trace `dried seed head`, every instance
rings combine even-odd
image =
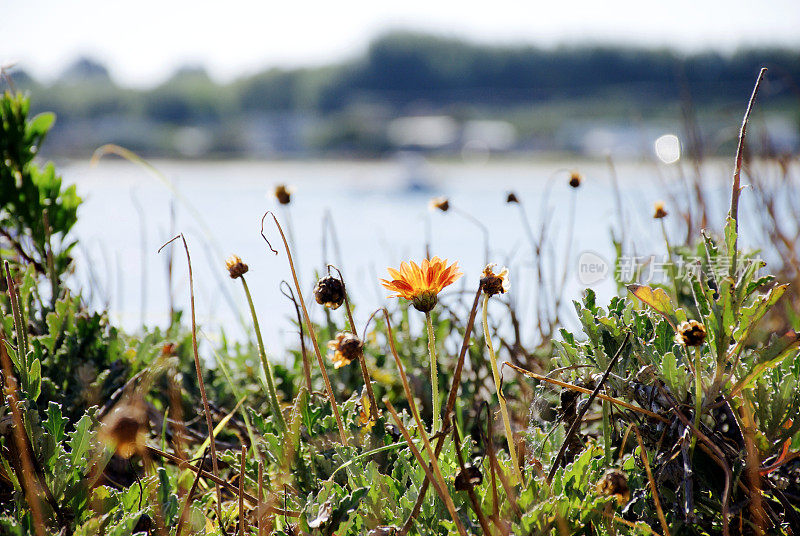
[[[653,219],[661,219],[667,217],[668,213],[665,209],[665,205],[663,201],[658,201],[654,203],[654,212]]]
[[[481,471],[471,464],[465,464],[464,470],[459,472],[455,478],[454,486],[457,491],[464,491],[481,484],[483,479]]]
[[[483,271],[483,276],[480,281],[481,288],[486,295],[490,296],[505,293],[509,290],[510,285],[507,267],[503,268],[499,273],[495,274],[494,271],[495,264],[488,264]]]
[[[580,187],[583,178],[581,174],[577,171],[572,171],[570,174],[569,184],[572,188],[576,188]]]
[[[278,184],[274,189],[273,193],[278,202],[283,205],[288,205],[291,201],[292,189],[288,187],[284,184]]]
[[[628,485],[628,481],[626,473],[618,469],[609,469],[596,485],[596,490],[598,494],[607,497],[612,497],[616,499],[619,505],[627,503],[630,499],[630,491]]]
[[[518,198],[514,192],[509,192],[506,199],[506,203],[519,203],[519,199]]]
[[[690,321],[685,321],[678,325],[676,339],[676,343],[687,346],[701,346],[706,338],[707,335],[705,326],[701,323],[694,320],[688,320]]]
[[[226,268],[228,269],[230,277],[233,279],[239,278],[240,277],[247,273],[249,269],[248,265],[242,262],[241,258],[233,254],[226,262]]]
[[[102,420],[102,427],[98,435],[99,439],[115,450],[118,455],[126,459],[135,454],[143,452],[148,423],[146,412],[140,403],[126,401],[119,404]]]
[[[446,197],[437,197],[430,200],[430,209],[437,209],[443,212],[447,212],[449,208],[449,199]]]
[[[331,359],[337,369],[347,365],[359,358],[362,351],[363,345],[362,341],[355,335],[349,332],[345,333],[341,332],[337,334],[336,339],[328,342],[328,347],[332,352]]]
[[[334,310],[341,306],[344,301],[345,294],[343,282],[339,279],[332,276],[326,276],[318,281],[313,291],[316,302]]]

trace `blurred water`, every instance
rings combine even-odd
[[[448,195],[452,205],[474,216],[487,227],[490,237],[490,261],[512,267],[512,295],[528,325],[532,320],[535,287],[530,248],[516,205],[506,204],[506,194],[513,189],[524,203],[534,231],[538,232],[543,214],[543,195],[549,189],[548,222],[556,239],[546,258],[560,281],[564,261],[571,197],[575,204],[575,225],[566,283],[565,320],[575,323],[569,299],[579,296],[584,287],[577,279],[575,265],[580,252],[591,251],[613,262],[611,231],[620,227],[608,164],[602,161],[435,162],[422,165],[417,182],[429,186],[429,190],[409,189],[408,168],[398,162],[192,162],[158,161],[153,164],[170,179],[181,198],[141,167],[108,157],[95,167],[76,161],[63,168],[66,182],[75,182],[84,199],[76,231],[80,241],[76,278],[95,307],[108,306],[114,319],[130,330],[144,323],[166,326],[170,304],[166,264],[169,252],[157,253],[158,247],[177,232],[185,233],[192,255],[198,319],[209,335],[222,327],[233,339],[245,336],[240,320],[248,314],[240,283],[228,279],[223,258],[235,252],[251,267],[248,278],[266,340],[273,349],[294,344],[293,305],[278,291],[281,279],[291,280],[286,257],[274,225],[268,222],[265,232],[281,255],[271,255],[259,233],[263,212],[273,209],[294,238],[296,260],[307,302],[315,281],[314,272],[323,270],[322,223],[328,210],[335,225],[342,258],[328,239],[328,260],[342,268],[361,325],[370,312],[388,301],[376,278],[385,276],[385,268],[407,259],[423,259],[428,220],[432,254],[458,261],[466,275],[457,288],[475,289],[484,261],[481,229],[457,212],[430,212],[428,202],[433,195]],[[660,225],[651,218],[653,201],[665,197],[665,188],[680,193],[681,164],[660,167],[648,162],[625,162],[616,164],[627,238],[634,239],[637,254],[664,252]],[[728,161],[708,163],[704,172],[713,206],[721,219],[727,202],[730,167]],[[173,292],[175,307],[188,310],[188,280],[184,252],[174,244]],[[279,182],[295,187],[291,207],[278,206],[270,191]],[[609,278],[594,285],[602,304],[614,294],[616,285]],[[585,178],[578,191],[568,187],[568,170],[578,169]],[[322,316],[319,307],[311,307],[317,319]]]

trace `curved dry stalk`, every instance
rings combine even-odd
[[[290,269],[298,298],[309,333],[317,359],[324,381],[326,389],[332,408],[339,432],[342,445],[347,445],[347,440],[344,427],[339,410],[325,366],[320,352],[319,347],[313,326],[305,304],[288,242],[282,228],[275,215],[271,211],[267,211],[262,218],[261,234],[263,238],[272,252],[277,255],[278,253],[271,245],[263,230],[265,217],[271,215],[279,232],[286,251]]]
[[[97,148],[92,155],[89,163],[90,167],[96,167],[104,156],[111,154],[121,157],[129,162],[140,166],[157,179],[163,183],[173,196],[189,213],[198,225],[206,242],[213,250],[214,255],[219,261],[224,262],[225,257],[215,235],[211,230],[200,211],[188,200],[165,174],[147,160],[133,151],[116,144],[106,144]],[[240,315],[232,296],[227,290],[226,286],[218,278],[219,288],[222,294],[234,315],[245,325],[243,319]]]
[[[18,406],[12,364],[6,350],[4,332],[0,328],[0,357],[2,361],[2,369],[5,375],[3,389],[4,399],[8,401],[14,423],[13,430],[14,442],[20,454],[18,459],[22,462],[19,478],[26,500],[30,507],[35,532],[37,536],[44,536],[44,530],[45,526],[41,503],[39,501],[39,492],[37,484],[34,479],[35,471],[27,446],[27,439],[22,414]]]
[[[659,520],[665,536],[670,536],[669,527],[666,521],[660,501],[657,487],[652,474],[646,450],[640,433],[637,426],[633,425],[633,429],[637,438],[640,449],[640,454],[647,473],[649,483],[655,504]]]
[[[290,285],[284,280],[282,280],[279,288],[282,294],[292,302],[295,308],[299,333],[301,354],[303,365],[304,376],[306,383],[306,387],[309,392],[313,392],[311,378],[311,368],[306,349],[304,331],[300,307],[294,295],[294,293]],[[283,288],[284,284],[287,287],[285,292]]]
[[[502,384],[488,324],[488,308],[489,294],[485,294],[483,302],[482,322],[483,326],[485,342],[489,352],[491,368],[500,407],[513,469],[514,476],[519,484],[524,485],[524,478],[520,469],[512,430],[505,397],[502,391]]]
[[[240,535],[243,536],[248,532],[244,509],[244,491],[245,469],[247,451],[247,447],[241,444],[240,468],[238,492],[238,503],[239,521]]]
[[[564,262],[561,280],[558,290],[558,295],[555,301],[555,316],[554,323],[557,323],[560,311],[561,301],[563,299],[566,282],[569,271],[569,264],[570,252],[572,245],[574,233],[577,193],[577,190],[573,188],[570,197],[570,206],[566,245],[564,255]]]
[[[192,333],[192,344],[193,354],[196,371],[209,437],[209,442],[212,461],[212,469],[214,477],[218,477],[219,472],[213,421],[212,420],[200,363],[197,339],[196,314],[195,299],[193,283],[193,274],[190,253],[183,233],[181,233],[161,246],[158,251],[159,253],[167,246],[179,238],[182,240],[187,259],[189,280]],[[217,514],[220,527],[222,527],[222,512],[221,508],[222,500],[222,494],[220,485],[216,483],[217,505]]]
[[[369,372],[367,367],[365,355],[363,349],[359,353],[359,362],[362,375],[371,407],[371,411],[370,418],[373,422],[377,420],[379,412],[374,393]],[[353,335],[357,336],[357,331],[350,304],[346,285],[341,271],[335,266],[328,264],[327,267],[329,271],[332,269],[336,271],[343,288],[344,302],[346,312]],[[363,337],[361,340],[364,341]]]
[[[416,447],[408,431],[391,403],[388,399],[383,399],[385,403],[408,445],[410,450],[425,473],[429,481],[433,482],[435,488],[444,502],[449,513],[455,524],[461,536],[468,536],[458,517],[448,489],[439,469],[438,462],[428,440],[427,434],[417,414],[415,412],[415,419],[417,423],[418,429],[430,457],[433,470],[433,474]]]
[[[574,420],[567,433],[561,447],[554,460],[546,479],[547,484],[550,483],[563,458],[571,438],[577,431],[581,424],[583,417],[588,410],[594,400],[598,395],[604,384],[610,374],[611,370],[621,356],[622,351],[630,337],[630,332],[627,332],[623,341],[620,345],[617,351],[610,361],[604,373],[584,405]]]
[[[467,483],[467,492],[470,502],[485,535],[491,535],[491,530],[476,495],[472,483]],[[466,471],[466,467],[461,450],[461,439],[458,430],[458,426],[453,426],[453,437],[455,444],[454,450],[456,451],[459,467],[462,473]]]
[[[171,454],[151,446],[147,444],[146,449],[148,454],[157,456],[168,460],[174,463],[181,469],[188,469],[195,473],[202,472],[202,477],[222,486],[234,496],[238,496],[238,487],[231,484],[225,480],[206,471],[199,467],[193,466],[189,462]],[[276,514],[296,518],[300,517],[301,511],[286,510],[275,507],[269,507],[270,512]],[[257,504],[257,499],[246,491],[242,493],[245,499],[252,504]]]
[[[757,78],[743,118],[742,124],[740,128],[739,139],[736,153],[732,187],[731,202],[729,213],[730,217],[734,220],[734,229],[736,233],[733,252],[728,252],[732,257],[732,262],[730,271],[730,275],[734,276],[737,270],[738,244],[738,211],[739,199],[741,191],[741,170],[743,165],[746,131],[749,119],[762,81],[767,71],[767,68],[761,68]]]
[[[193,482],[187,495],[178,522],[176,532],[176,536],[181,536],[183,526],[188,516],[190,506],[200,480],[203,471],[198,470],[195,475]],[[197,467],[202,469],[208,454],[208,449],[206,449]]]
[[[704,449],[720,467],[725,474],[725,480],[721,512],[723,520],[722,529],[723,536],[729,536],[729,505],[731,485],[733,476],[730,468],[726,462],[724,454],[720,448],[703,433],[690,422],[689,420],[680,410],[670,394],[666,391],[662,385],[656,384],[660,394],[670,403],[673,412],[686,427],[691,429],[692,433],[702,442],[701,445]]]
[[[586,394],[592,394],[591,390],[572,384],[544,376],[532,372],[508,362],[504,362],[502,366],[508,366],[521,373],[534,379]],[[596,398],[613,403],[632,411],[638,412],[665,423],[670,423],[670,420],[658,414],[640,407],[633,405],[621,400],[602,393],[598,393]]]
[[[256,505],[257,511],[261,510],[263,495],[263,463],[260,459],[258,462],[258,480],[257,501]],[[260,515],[257,519],[257,530],[258,536],[263,536],[263,519]]]

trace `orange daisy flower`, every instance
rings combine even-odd
[[[443,260],[438,257],[433,258],[423,260],[421,266],[412,261],[401,263],[399,271],[392,268],[387,268],[392,280],[381,279],[381,284],[387,289],[396,293],[388,297],[401,297],[412,302],[413,307],[422,312],[430,312],[436,304],[438,293],[464,275],[459,271],[457,262],[447,266],[447,259]]]

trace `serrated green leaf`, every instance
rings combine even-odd
[[[676,324],[675,312],[672,304],[667,294],[663,289],[659,288],[654,289],[645,285],[631,284],[627,288],[633,295],[659,313],[675,328]]]
[[[47,419],[43,422],[43,426],[50,434],[53,440],[56,444],[60,443],[63,439],[65,435],[65,430],[68,419],[62,416],[61,406],[54,401],[50,401],[46,411]]]
[[[742,390],[751,387],[754,382],[766,371],[777,366],[790,355],[797,353],[797,348],[800,343],[800,335],[794,332],[790,332],[782,337],[776,339],[759,353],[759,357],[753,369],[741,380],[735,385],[731,391],[731,397],[735,396]]]

